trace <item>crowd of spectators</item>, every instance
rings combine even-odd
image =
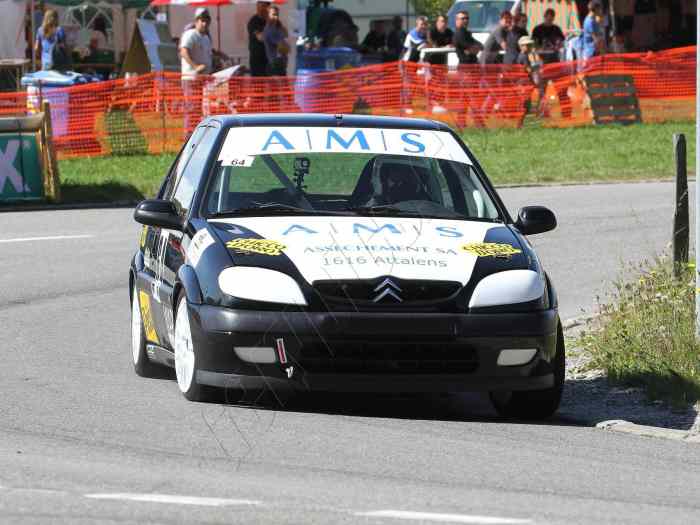
[[[424,59],[431,64],[446,64],[446,53],[439,53],[434,50],[455,51],[460,64],[496,64],[500,63],[511,64],[523,63],[526,57],[538,55],[538,61],[549,63],[558,61],[565,41],[564,35],[560,27],[554,24],[555,12],[550,8],[545,12],[543,23],[535,27],[530,35],[527,29],[528,16],[522,13],[513,14],[506,9],[500,14],[499,23],[491,32],[483,45],[469,32],[469,15],[467,11],[457,12],[455,19],[455,32],[448,28],[446,16],[441,15],[436,18],[434,25],[430,29],[428,19],[424,17],[417,17],[416,26],[405,38],[401,58],[407,61],[419,61],[421,50],[430,48],[432,52]],[[589,32],[598,35],[599,27],[587,22]],[[588,57],[592,56],[591,44],[586,46]],[[527,50],[523,47],[525,42],[530,46]]]

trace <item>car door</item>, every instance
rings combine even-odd
[[[153,329],[148,337],[149,341],[166,347],[171,347],[171,338],[173,333],[172,308],[164,308],[163,300],[167,298],[167,294],[163,294],[164,283],[169,281],[165,278],[167,262],[173,267],[177,258],[178,247],[182,234],[173,230],[156,227],[147,227],[143,236],[144,270],[141,276],[142,283],[142,290],[149,303],[149,311]],[[165,200],[172,200],[193,155],[202,138],[207,130],[207,126],[199,126],[192,134],[173,165],[164,184],[159,193],[158,198]]]
[[[174,311],[176,298],[173,296],[178,270],[185,261],[185,251],[183,247],[183,238],[186,234],[180,231],[161,229],[158,255],[159,265],[156,282],[158,287],[154,293],[159,308],[167,346],[172,348],[174,335]],[[218,133],[218,124],[197,127],[198,139],[191,152],[181,175],[173,187],[172,195],[168,198],[173,202],[178,213],[184,220],[189,217],[191,206],[202,179],[206,175],[204,171],[214,143]]]

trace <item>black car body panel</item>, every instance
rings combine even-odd
[[[148,307],[141,306],[147,339],[154,359],[170,364],[174,341],[174,322],[178,298],[184,292],[189,306],[192,335],[198,354],[197,381],[202,384],[237,387],[285,387],[297,390],[392,391],[531,390],[551,387],[559,321],[556,294],[529,242],[519,231],[473,155],[463,146],[503,221],[425,220],[390,217],[305,217],[297,216],[208,218],[204,201],[212,183],[209,176],[228,130],[234,127],[286,126],[375,128],[441,131],[457,137],[446,125],[425,120],[355,116],[301,115],[216,116],[203,121],[182,150],[157,197],[174,200],[186,227],[179,231],[144,225],[138,250],[131,263],[130,282]],[[414,279],[392,272],[355,278],[310,278],[315,262],[328,257],[344,258],[358,243],[336,240],[349,227],[355,233],[378,232],[376,250],[395,242],[387,239],[411,237],[401,255],[391,255],[397,265],[431,266]],[[296,281],[306,304],[287,304],[238,298],[222,291],[219,279],[224,269],[244,267],[277,271]],[[471,306],[477,286],[485,279],[512,271],[536,274],[543,282],[541,295],[520,303]],[[470,243],[510,247],[510,253],[478,255],[462,281],[454,279],[456,262]],[[244,362],[235,352],[235,347],[272,348],[279,357],[275,363]],[[496,364],[501,349],[538,349],[532,359],[515,367]],[[194,166],[198,171],[192,176],[196,183],[185,206],[177,200],[177,172]],[[275,255],[236,249],[251,240],[278,242],[288,248]],[[388,278],[399,301],[377,301],[377,291]],[[340,255],[330,253],[333,243],[341,243]],[[320,223],[327,223],[328,232],[321,231]],[[357,258],[367,255],[359,248]]]

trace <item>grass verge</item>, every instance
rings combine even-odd
[[[673,133],[685,133],[688,146],[689,173],[693,170],[695,154],[695,123],[690,121],[653,124],[595,126],[561,129],[555,129],[530,126],[514,130],[466,130],[462,137],[479,160],[491,180],[496,184],[561,183],[617,181],[669,178],[674,177],[673,144]]]
[[[532,125],[516,130],[465,130],[463,137],[475,154],[494,183],[498,185],[515,184],[591,182],[669,178],[673,176],[672,133],[681,132],[687,134],[689,171],[693,170],[695,135],[694,122],[674,122],[674,123],[556,129],[548,129]],[[60,165],[64,202],[72,202],[136,200],[154,195],[175,155],[129,155],[98,158],[62,160]]]
[[[591,367],[605,369],[612,382],[645,388],[651,398],[668,400],[678,405],[695,402],[700,398],[700,348],[695,339],[695,287],[694,264],[683,267],[678,278],[674,278],[672,264],[667,260],[661,259],[651,263],[647,262],[635,269],[636,278],[625,282],[617,282],[611,303],[600,305],[601,316],[599,326],[582,334],[577,344],[592,355]]]

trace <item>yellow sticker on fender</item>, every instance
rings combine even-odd
[[[240,238],[230,241],[226,244],[227,248],[244,253],[254,253],[271,256],[279,256],[286,247],[285,245],[277,241],[266,239],[259,239]]]
[[[152,315],[149,295],[143,291],[139,291],[139,302],[145,335],[147,340],[159,344],[159,340],[155,329]]]
[[[514,248],[512,245],[504,243],[470,243],[462,246],[462,250],[466,251],[480,257],[509,257],[516,254],[520,254],[521,250]]]

